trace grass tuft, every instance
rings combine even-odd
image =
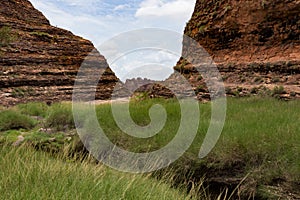
[[[74,162],[70,160],[65,160],[58,157],[51,157],[44,152],[37,152],[25,147],[15,148],[15,149],[8,146],[0,146],[0,186],[1,199],[47,199],[51,200],[58,199],[72,199],[76,200],[83,199],[105,199],[109,200],[120,199],[139,199],[144,200],[149,199],[193,199],[182,191],[171,188],[168,184],[162,182],[145,176],[128,174],[117,172],[100,165],[91,164],[85,161],[81,162]]]
[[[53,128],[58,131],[64,131],[70,129],[75,128],[75,124],[73,118],[72,109],[72,105],[63,103],[59,104],[58,103],[53,105],[52,105],[48,112],[48,115],[46,119],[45,125],[49,128]]]
[[[16,129],[26,129],[28,130],[34,127],[36,123],[35,120],[32,119],[28,116],[24,115],[17,111],[13,110],[3,110],[5,111],[0,111],[0,131],[4,131]]]
[[[31,116],[35,116],[46,117],[47,113],[48,107],[45,103],[37,102],[30,102],[32,103],[21,104],[17,106],[17,109],[23,114]]]

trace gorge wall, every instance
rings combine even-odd
[[[228,0],[197,0],[194,12],[191,19],[187,24],[184,34],[197,41],[212,57],[222,75],[228,95],[239,96],[253,95],[261,93],[267,93],[283,98],[300,98],[300,1],[296,0],[256,0],[250,1]],[[197,98],[202,99],[207,97],[204,80],[194,67],[182,58],[173,69],[185,75],[192,84],[195,90],[200,91]],[[190,47],[183,42],[183,57],[188,56],[197,57]]]
[[[91,42],[75,35],[68,31],[52,26],[42,13],[35,9],[29,1],[25,0],[2,0],[0,8],[0,104],[7,106],[19,103],[33,101],[45,101],[50,102],[67,100],[71,100],[74,82],[78,69],[87,55],[93,51],[93,55],[90,63],[95,63],[106,71],[99,81],[98,90],[96,97],[98,99],[107,99],[109,98],[115,84],[118,80],[114,73],[109,68],[104,57],[98,52],[93,50],[94,46]]]

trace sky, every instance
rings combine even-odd
[[[103,43],[112,40],[120,35],[124,36],[125,32],[146,28],[157,28],[170,30],[179,34],[183,34],[184,29],[193,12],[196,0],[30,0],[31,3],[47,17],[52,25],[69,30],[76,34],[92,41],[94,45],[105,57],[110,57],[105,54],[105,49],[101,49]],[[180,55],[175,55],[169,52],[161,50],[152,50],[145,50],[126,52],[119,60],[107,60],[111,68],[121,80],[138,76],[144,76],[144,78],[149,78],[157,80],[161,80],[166,78],[172,73],[172,69],[178,60]],[[137,75],[133,73],[137,67],[142,72]],[[179,49],[182,41],[173,41],[178,43]],[[149,69],[153,69],[153,73],[151,73]],[[143,74],[143,67],[145,72]]]

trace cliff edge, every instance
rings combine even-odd
[[[104,69],[106,70],[99,83],[98,88],[99,91],[96,96],[97,99],[109,99],[115,83],[119,80],[110,69],[104,57],[98,52],[94,50],[93,44],[89,41],[74,35],[69,31],[52,26],[42,13],[34,8],[30,2],[26,0],[2,0],[0,10],[0,105],[12,105],[32,101],[43,101],[50,102],[67,100],[71,100],[74,81],[79,68],[86,56],[93,52],[94,61]]]
[[[251,1],[227,0],[197,0],[194,12],[191,19],[187,24],[184,34],[196,40],[212,57],[221,73],[226,87],[226,91],[228,95],[239,96],[244,96],[261,93],[269,93],[273,95],[277,95],[281,98],[300,98],[300,1],[296,0],[255,0]],[[190,66],[182,57],[174,69],[182,73],[188,78],[195,88],[205,84],[191,64]],[[197,56],[183,41],[183,55]],[[207,95],[203,92],[198,94],[199,99]]]

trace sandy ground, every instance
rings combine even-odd
[[[105,104],[120,103],[127,103],[131,100],[128,98],[115,98],[117,99],[107,100],[97,100],[89,102],[86,103],[90,104],[94,104],[96,105]]]

